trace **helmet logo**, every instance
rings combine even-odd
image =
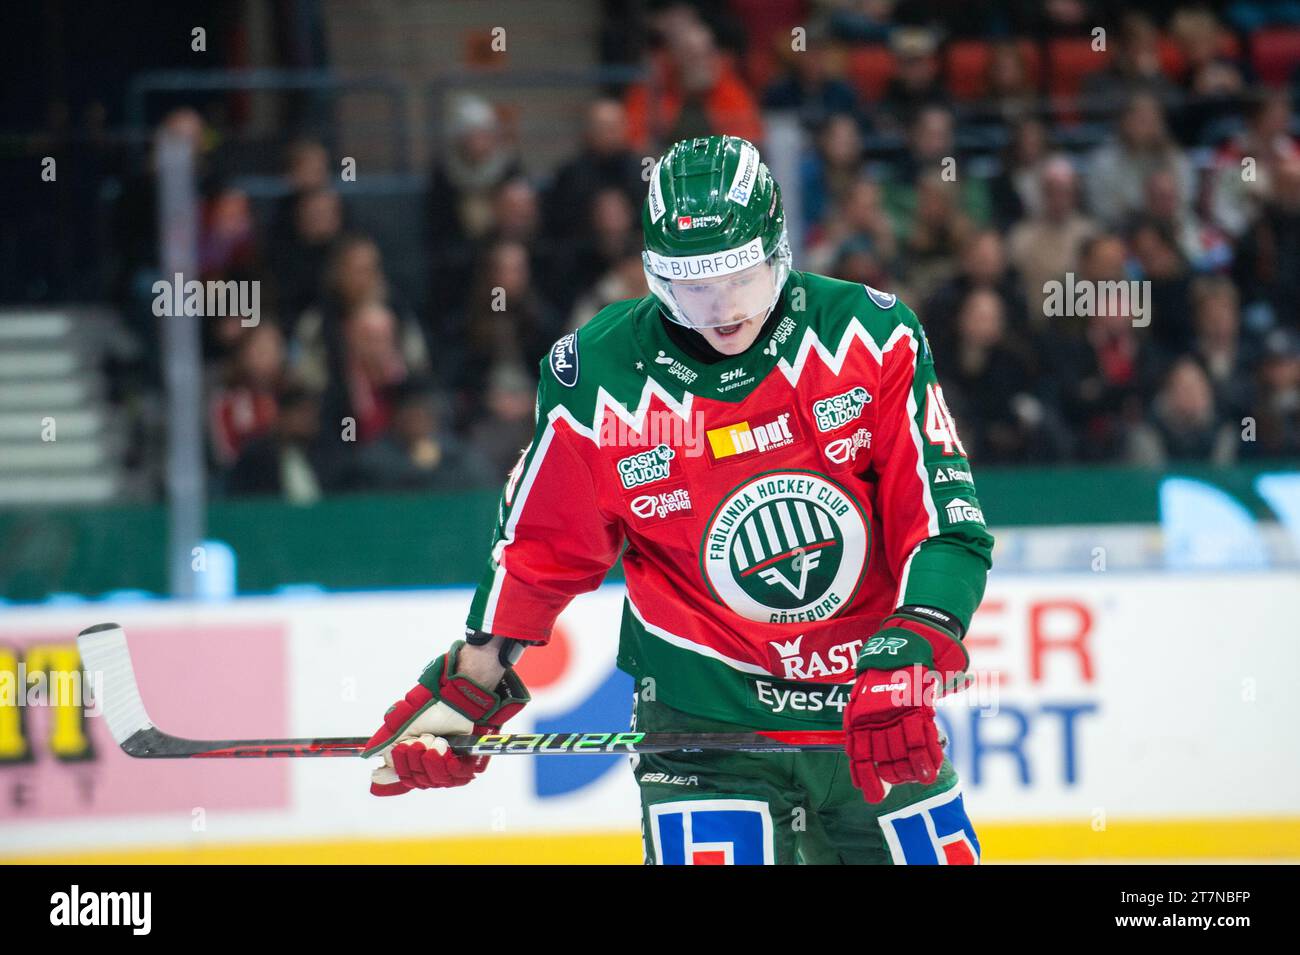
[[[691,216],[687,215],[678,216],[676,222],[678,230],[682,231],[716,225],[720,224],[723,220],[722,216],[716,215]]]
[[[732,182],[728,191],[728,198],[742,206],[748,206],[758,176],[759,158],[757,148],[745,141],[741,146],[740,160]]]
[[[662,164],[662,158],[655,165],[651,173],[647,201],[652,223],[656,223],[665,215],[666,208],[660,183],[660,172]]]

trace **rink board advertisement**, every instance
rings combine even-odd
[[[497,757],[482,778],[462,789],[379,800],[367,792],[368,765],[353,759],[174,761],[129,759],[116,748],[102,720],[53,692],[61,674],[77,669],[74,636],[83,627],[111,619],[125,625],[145,705],[155,723],[175,735],[215,738],[364,735],[460,627],[471,593],[460,588],[406,593],[243,599],[216,604],[145,603],[6,610],[0,620],[0,676],[8,692],[0,706],[0,859],[267,861],[639,861],[637,795],[625,757]],[[987,861],[1043,858],[1300,858],[1300,766],[1294,757],[1300,701],[1290,686],[1300,661],[1291,621],[1300,581],[1294,573],[995,577],[967,638],[978,682],[939,708]],[[563,616],[551,647],[528,652],[519,668],[535,700],[510,726],[513,731],[618,730],[627,726],[634,687],[613,665],[623,591],[609,585],[576,601]]]

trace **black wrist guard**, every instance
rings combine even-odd
[[[526,642],[502,637],[498,657],[499,663],[508,670],[516,664],[529,644]],[[467,627],[465,631],[465,642],[472,646],[483,646],[489,643],[496,635],[483,631]]]

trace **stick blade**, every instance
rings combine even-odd
[[[139,732],[153,729],[140,695],[124,632],[119,624],[105,623],[87,628],[78,635],[77,641],[84,671],[100,678],[100,699],[96,700],[102,711],[114,740],[126,750],[126,742]]]

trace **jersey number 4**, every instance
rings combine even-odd
[[[958,436],[955,423],[943,397],[941,387],[934,383],[928,383],[926,390],[925,431],[930,442],[935,445],[942,445],[944,455],[952,455],[955,451],[965,458],[966,452]]]

